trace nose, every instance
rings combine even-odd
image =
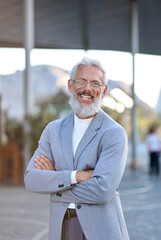
[[[90,81],[87,81],[85,86],[83,87],[86,89],[91,90],[91,86]]]

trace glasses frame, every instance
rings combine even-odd
[[[106,85],[104,84],[102,84],[97,81],[91,81],[83,79],[78,79],[76,80],[70,80],[73,82],[77,83],[79,86],[84,87],[89,83],[89,86],[93,88],[98,88]],[[80,84],[79,81],[82,81],[83,84]],[[97,83],[99,85],[94,85],[94,83]]]

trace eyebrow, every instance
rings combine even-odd
[[[83,80],[88,81],[84,78],[79,78],[76,80],[80,80],[78,79]],[[99,80],[90,80],[93,81],[100,82],[101,83]]]

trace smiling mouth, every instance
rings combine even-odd
[[[78,92],[78,96],[79,94],[82,98],[86,99],[90,99],[94,98],[93,94],[85,92]]]
[[[84,95],[80,94],[80,96],[87,99],[91,99],[92,97],[93,96]]]

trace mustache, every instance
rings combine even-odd
[[[93,99],[95,97],[91,92],[87,91],[80,91],[76,93],[78,94],[76,95],[80,94],[78,95],[86,95],[87,93],[87,95],[92,97]]]

